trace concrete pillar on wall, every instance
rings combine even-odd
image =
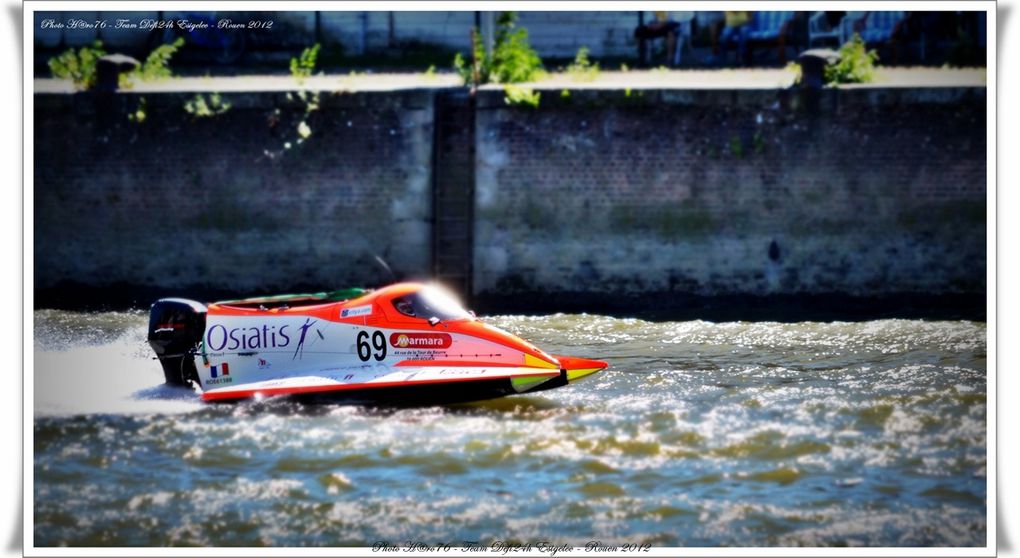
[[[432,273],[434,278],[455,292],[466,302],[470,300],[473,284],[475,177],[475,97],[464,90],[438,92],[435,98],[433,156],[433,212]]]
[[[494,18],[494,12],[488,11],[482,13],[482,24],[481,29],[483,36],[485,51],[491,55],[494,45],[494,35],[495,31]]]
[[[387,46],[390,48],[394,47],[396,43],[395,34],[395,15],[391,10],[388,14],[388,33]]]
[[[369,12],[361,12],[359,15],[359,54],[364,55],[367,49],[368,19],[369,17]]]

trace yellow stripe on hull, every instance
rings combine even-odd
[[[529,367],[533,367],[547,369],[558,369],[558,366],[542,359],[533,356],[529,354],[525,353],[524,356],[524,366]]]
[[[567,370],[567,380],[571,383],[591,375],[603,369],[604,368],[587,368],[581,369]]]

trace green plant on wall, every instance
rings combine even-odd
[[[738,158],[742,157],[744,153],[744,149],[743,144],[740,137],[736,135],[732,135],[729,141],[729,149],[731,153]]]
[[[755,154],[760,154],[764,152],[766,147],[766,141],[761,131],[756,131],[752,139]]]
[[[588,55],[589,51],[587,46],[582,46],[578,51],[573,62],[567,67],[567,71],[573,80],[578,81],[593,81],[598,78],[600,71],[599,64],[590,62]]]
[[[840,48],[840,60],[836,63],[825,68],[825,80],[829,85],[848,83],[868,83],[874,80],[874,65],[878,58],[877,53],[873,50],[867,50],[864,42],[858,34],[854,34],[852,38]]]
[[[507,84],[504,88],[505,98],[505,102],[510,105],[526,106],[532,108],[537,108],[539,104],[541,94],[528,87],[510,84]]]
[[[50,59],[48,65],[54,77],[60,79],[71,79],[78,89],[87,90],[95,86],[97,77],[97,66],[99,59],[107,54],[100,41],[96,41],[77,50],[72,48]],[[169,67],[170,58],[184,45],[184,38],[179,38],[172,43],[160,45],[151,51],[141,65],[136,70],[120,75],[119,86],[129,88],[134,80],[147,81],[170,78],[174,75]]]
[[[131,73],[143,81],[148,81],[171,78],[174,75],[168,65],[174,54],[183,46],[185,42],[183,38],[178,38],[172,43],[159,45],[149,53],[139,69]]]
[[[318,54],[321,48],[321,44],[317,43],[316,44],[303,50],[299,57],[290,59],[290,74],[297,79],[300,84],[304,79],[311,76],[314,71],[317,62]]]
[[[507,104],[525,106],[534,108],[538,106],[540,94],[529,87],[510,85],[531,81],[540,77],[543,72],[541,59],[529,44],[527,29],[516,26],[517,18],[516,12],[502,12],[498,18],[493,48],[491,54],[485,51],[482,35],[475,29],[471,30],[472,52],[472,59],[469,64],[460,52],[455,55],[453,65],[465,85],[475,88],[486,83],[504,83],[504,99]]]
[[[217,93],[212,93],[207,98],[204,94],[199,93],[185,103],[184,110],[196,118],[203,118],[210,117],[222,114],[226,112],[231,108],[231,104],[222,100],[221,96]]]
[[[874,80],[875,64],[878,60],[878,53],[874,50],[867,50],[865,43],[857,33],[839,49],[840,58],[838,62],[826,67],[824,71],[824,80],[827,85],[836,85],[848,83],[868,83]],[[790,62],[785,69],[794,73],[794,83],[800,83],[802,79],[802,68],[797,62]]]
[[[536,78],[542,70],[542,61],[529,44],[528,35],[526,28],[516,26],[517,16],[515,12],[502,12],[497,21],[497,26],[492,58],[492,71],[498,83],[518,83],[530,81]]]
[[[77,50],[72,48],[50,59],[48,65],[54,77],[60,79],[71,79],[78,89],[87,90],[94,86],[96,82],[96,70],[98,59],[106,54],[101,41],[96,40],[90,45],[84,46]]]
[[[460,52],[456,53],[453,62],[453,66],[465,85],[475,87],[490,81],[490,74],[491,58],[485,50],[480,32],[476,29],[471,30],[472,53],[471,62],[466,61]]]
[[[169,66],[169,62],[173,56],[184,44],[184,38],[178,38],[172,43],[159,45],[148,54],[141,66],[130,72],[119,75],[119,87],[129,89],[135,81],[156,81],[173,77],[173,73]]]
[[[472,59],[469,63],[461,53],[456,54],[453,64],[455,69],[466,85],[475,87],[487,83],[499,83],[506,84],[527,82],[538,78],[542,71],[542,61],[529,43],[527,29],[517,26],[517,16],[515,12],[502,12],[498,18],[492,53],[486,52],[482,36],[477,29],[472,29]]]
[[[139,97],[136,109],[128,114],[128,120],[133,123],[140,124],[144,122],[147,117],[146,106],[146,101],[144,97]]]
[[[789,61],[784,69],[785,70],[794,74],[793,84],[800,84],[802,80],[802,68],[800,64],[794,61]]]
[[[312,136],[312,129],[308,123],[309,116],[320,108],[320,93],[316,91],[309,91],[301,89],[294,94],[287,93],[287,100],[292,102],[295,98],[300,102],[302,109],[302,114],[294,129],[297,136],[292,142],[288,141],[284,143],[284,150],[290,149],[296,144],[300,145]],[[305,48],[297,58],[291,58],[289,67],[291,74],[300,84],[304,82],[304,79],[311,76],[315,70],[321,45],[317,43],[312,46]]]

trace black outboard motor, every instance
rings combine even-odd
[[[202,340],[205,329],[207,309],[205,305],[191,300],[176,298],[165,298],[157,301],[151,306],[148,334],[148,340],[161,363],[167,384],[191,387],[191,381],[199,381],[197,370],[194,363],[193,352]]]

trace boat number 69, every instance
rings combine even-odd
[[[367,331],[360,331],[357,335],[357,352],[360,360],[366,362],[374,357],[376,361],[382,361],[386,357],[387,349],[385,336],[382,332],[377,330],[370,335]],[[371,336],[371,343],[368,341]]]

